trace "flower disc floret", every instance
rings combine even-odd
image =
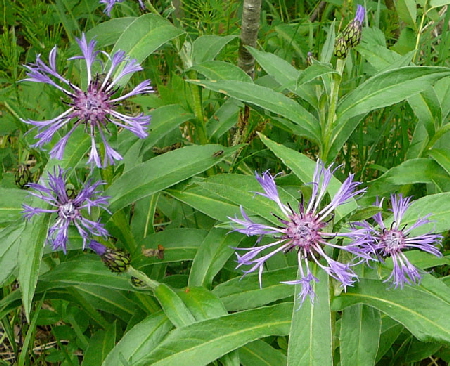
[[[121,96],[115,97],[118,90],[118,83],[126,75],[142,70],[142,68],[135,59],[128,59],[124,51],[117,51],[111,56],[104,52],[95,51],[96,41],[92,40],[88,43],[83,33],[81,38],[76,40],[81,50],[82,55],[72,57],[68,60],[80,59],[85,61],[87,72],[87,90],[82,89],[59,74],[56,68],[56,58],[57,52],[56,45],[51,51],[49,57],[49,67],[42,61],[39,54],[34,64],[25,66],[28,70],[26,81],[46,83],[60,90],[69,100],[63,101],[69,108],[58,116],[52,119],[43,121],[27,120],[22,121],[36,127],[38,131],[35,137],[38,141],[32,146],[41,147],[52,140],[57,131],[69,126],[69,122],[73,121],[73,125],[67,133],[58,141],[50,152],[51,157],[61,159],[69,138],[78,126],[83,125],[85,130],[89,133],[91,140],[91,148],[88,161],[99,167],[103,166],[96,145],[96,135],[98,134],[105,147],[104,166],[113,164],[115,160],[121,160],[122,156],[110,146],[103,131],[108,131],[108,124],[112,123],[121,129],[127,129],[140,138],[145,138],[147,134],[146,127],[150,124],[151,116],[141,113],[136,116],[129,116],[116,111],[119,104],[126,99],[132,96],[154,92],[148,79],[142,82],[129,92]],[[93,63],[102,61],[97,57],[101,54],[108,58],[111,65],[104,75],[93,74]],[[113,74],[121,65],[123,66],[114,78]]]

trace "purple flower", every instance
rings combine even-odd
[[[88,181],[77,195],[73,198],[67,194],[66,177],[63,169],[57,168],[53,174],[48,173],[48,184],[44,185],[33,183],[27,185],[37,192],[30,192],[30,194],[41,199],[54,208],[47,209],[35,207],[23,204],[24,211],[23,212],[25,218],[29,219],[38,214],[47,213],[56,213],[57,215],[55,224],[49,228],[47,236],[47,242],[53,246],[53,250],[60,248],[66,253],[68,237],[68,229],[70,224],[74,224],[83,240],[83,249],[86,245],[87,239],[92,236],[109,236],[108,232],[101,223],[89,220],[82,216],[82,210],[86,209],[89,214],[92,207],[99,207],[105,209],[108,202],[109,197],[101,195],[101,191],[95,190],[98,186],[104,184],[101,180],[93,184]]]
[[[123,2],[125,0],[100,0],[100,3],[105,4],[106,4],[106,7],[104,11],[109,17],[111,12],[111,11],[114,5],[117,3]],[[145,6],[142,0],[138,0],[141,8],[144,9],[145,7]]]
[[[39,54],[34,64],[25,66],[28,70],[26,81],[46,83],[58,89],[68,97],[69,101],[63,102],[70,107],[64,112],[53,119],[43,121],[21,120],[36,127],[39,133],[34,137],[38,140],[32,147],[40,147],[50,142],[57,131],[69,125],[69,121],[74,121],[73,125],[65,136],[59,140],[50,152],[52,158],[62,159],[65,147],[70,136],[78,126],[82,126],[89,134],[91,138],[91,148],[89,156],[89,162],[94,162],[97,166],[101,167],[100,157],[96,145],[95,136],[97,130],[105,147],[104,166],[113,164],[115,160],[121,160],[122,156],[109,145],[106,139],[104,130],[109,131],[107,126],[110,122],[121,128],[127,129],[140,138],[145,138],[147,134],[146,129],[150,122],[151,117],[142,113],[136,116],[128,116],[118,112],[116,107],[124,100],[135,95],[153,92],[149,80],[143,81],[131,91],[119,97],[114,97],[118,89],[117,84],[124,76],[143,69],[135,59],[128,59],[124,51],[118,51],[111,56],[102,51],[101,54],[106,55],[111,63],[111,67],[106,72],[104,79],[98,74],[93,76],[92,66],[96,61],[101,62],[98,58],[100,51],[95,51],[96,41],[92,40],[88,44],[84,33],[81,38],[76,40],[83,54],[69,59],[85,59],[87,71],[87,90],[84,91],[56,72],[56,56],[57,52],[56,45],[51,51],[49,57],[49,67],[42,61]],[[123,62],[123,69],[113,78],[113,73]]]
[[[326,193],[327,188],[335,170],[331,170],[331,166],[326,169],[322,161],[317,161],[312,183],[312,194],[307,206],[301,199],[298,212],[294,211],[290,205],[281,202],[274,179],[268,172],[256,176],[265,193],[257,193],[276,202],[283,214],[283,218],[276,216],[280,222],[280,226],[273,226],[257,223],[251,220],[241,207],[241,211],[243,219],[229,218],[240,226],[234,230],[249,236],[259,236],[257,243],[265,236],[271,236],[276,240],[269,244],[247,248],[235,248],[245,252],[242,256],[237,253],[238,267],[245,265],[251,265],[250,269],[244,272],[245,274],[258,270],[260,286],[262,285],[262,272],[265,261],[280,251],[284,253],[296,249],[297,253],[300,278],[295,280],[282,282],[288,284],[301,284],[301,289],[299,297],[302,304],[308,295],[312,302],[314,298],[313,281],[318,282],[310,270],[310,262],[314,262],[329,275],[339,281],[344,288],[354,283],[356,276],[348,264],[340,263],[329,256],[325,253],[324,246],[347,250],[357,255],[366,255],[357,247],[348,247],[332,244],[329,239],[337,237],[348,237],[349,233],[340,233],[326,232],[325,230],[336,208],[358,194],[362,193],[365,189],[355,190],[361,182],[354,182],[352,174],[347,178],[329,204],[321,209],[320,204]],[[260,256],[268,248],[269,252]],[[319,259],[324,258],[326,265]]]
[[[363,22],[365,17],[365,8],[362,6],[358,4],[357,7],[356,15],[355,16],[354,21],[358,22],[361,26]]]
[[[107,252],[108,248],[102,244],[94,240],[91,240],[89,244],[89,248],[93,250],[95,253],[101,257]]]
[[[439,257],[443,256],[435,245],[440,243],[443,236],[429,232],[415,237],[410,235],[412,230],[430,222],[427,218],[431,215],[429,215],[418,219],[413,225],[408,228],[401,223],[404,215],[410,204],[411,197],[403,198],[402,194],[396,195],[392,194],[391,198],[393,217],[393,223],[387,228],[380,212],[373,216],[373,218],[377,226],[373,226],[365,221],[352,223],[353,228],[359,227],[362,229],[353,232],[354,245],[362,247],[368,253],[373,252],[376,256],[375,260],[382,260],[386,257],[392,257],[394,268],[390,275],[384,282],[391,281],[395,288],[399,287],[403,288],[404,284],[412,284],[420,282],[421,276],[418,270],[408,259],[402,251],[416,248],[427,252]],[[376,203],[377,206],[382,207],[382,201]]]

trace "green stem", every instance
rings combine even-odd
[[[423,23],[424,25],[426,15],[428,11],[427,8],[427,3],[426,1],[423,8],[423,12],[420,25],[418,30],[418,34],[417,34],[415,47],[414,54],[412,61],[415,62],[416,58],[419,48],[420,41],[423,28]]]
[[[208,143],[208,139],[204,119],[202,103],[201,92],[201,87],[197,85],[190,84],[192,98],[195,118],[195,125],[196,129],[195,131],[198,142],[202,145],[206,145]],[[187,73],[190,79],[197,79],[197,73],[195,70],[191,70]]]
[[[345,59],[337,59],[336,70],[338,74],[333,74],[333,78],[331,87],[331,91],[329,99],[329,105],[327,117],[324,127],[322,125],[323,148],[321,152],[321,159],[325,162],[327,161],[329,152],[331,147],[333,130],[334,124],[336,118],[335,114],[338,100],[339,92],[340,85],[345,64]]]
[[[129,266],[127,272],[132,276],[137,278],[142,281],[153,291],[159,286],[159,282],[152,280],[149,278],[142,272],[135,269],[131,266]]]
[[[433,137],[430,140],[424,149],[422,155],[424,155],[426,154],[428,150],[432,149],[432,148],[439,139],[450,130],[450,123],[448,123],[437,130]]]

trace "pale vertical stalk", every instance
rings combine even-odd
[[[241,28],[240,45],[237,64],[244,71],[253,79],[254,77],[254,66],[255,62],[254,58],[246,48],[246,46],[256,47],[260,22],[261,4],[261,0],[244,0],[243,3],[242,24]],[[235,145],[242,143],[247,132],[248,122],[250,111],[249,107],[246,105],[238,122],[236,132],[233,138],[232,144]]]
[[[172,4],[175,9],[173,13],[173,19],[175,24],[180,25],[181,25],[182,18],[184,18],[184,13],[182,0],[173,0],[172,3]]]
[[[261,4],[261,0],[244,0],[243,5],[242,23],[241,32],[241,41],[238,58],[238,66],[253,78],[254,74],[254,58],[245,47],[248,46],[255,47],[258,35],[260,22]]]

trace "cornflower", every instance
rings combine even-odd
[[[385,224],[380,211],[372,217],[377,226],[374,226],[365,221],[352,223],[353,228],[361,227],[361,230],[356,230],[352,232],[353,245],[363,247],[367,253],[372,253],[377,256],[371,259],[383,261],[387,256],[392,258],[394,268],[390,275],[384,282],[391,282],[393,286],[403,288],[404,284],[416,284],[420,282],[421,278],[419,271],[408,259],[402,251],[412,249],[419,249],[439,257],[443,256],[442,255],[436,245],[440,243],[442,236],[431,232],[413,237],[410,233],[415,229],[430,222],[428,218],[430,214],[416,220],[414,224],[407,228],[407,224],[402,226],[402,221],[405,213],[410,206],[411,197],[404,198],[401,194],[396,195],[392,193],[391,198],[393,217],[393,221],[388,229]],[[381,208],[382,204],[382,200],[375,204]]]
[[[87,239],[92,236],[99,236],[108,237],[108,232],[101,223],[87,219],[82,214],[82,210],[86,208],[89,214],[92,207],[97,207],[105,209],[108,202],[109,197],[101,195],[101,191],[96,190],[97,187],[105,183],[101,181],[94,183],[88,181],[74,198],[68,195],[68,188],[66,184],[66,172],[59,167],[52,173],[48,173],[48,184],[43,184],[31,183],[27,185],[36,191],[29,194],[41,199],[46,203],[54,207],[50,209],[30,206],[23,203],[23,214],[26,219],[30,219],[35,215],[47,213],[56,213],[56,222],[49,229],[47,235],[47,243],[53,246],[53,250],[61,248],[66,254],[68,238],[68,231],[70,224],[74,224],[83,240],[83,249],[86,245]]]
[[[312,195],[306,207],[301,197],[298,213],[289,205],[281,202],[273,176],[266,172],[261,175],[256,174],[256,178],[261,185],[265,193],[257,193],[273,201],[277,204],[284,216],[283,218],[274,215],[281,222],[279,227],[260,224],[252,221],[241,206],[242,219],[229,218],[240,226],[233,230],[251,236],[259,236],[257,243],[265,236],[273,237],[275,241],[269,244],[247,248],[234,248],[238,250],[247,252],[242,256],[237,253],[237,267],[244,265],[252,266],[249,270],[244,271],[244,275],[258,270],[260,286],[262,287],[262,275],[264,262],[279,252],[288,252],[292,250],[297,250],[298,265],[300,278],[294,280],[281,282],[292,285],[301,284],[299,295],[301,305],[308,295],[312,303],[315,296],[312,284],[319,281],[312,273],[310,269],[310,262],[314,262],[329,275],[341,283],[343,288],[354,283],[356,276],[350,267],[350,263],[340,263],[326,254],[324,248],[326,246],[346,250],[354,254],[364,256],[364,252],[357,247],[348,247],[332,244],[329,239],[340,237],[348,237],[349,233],[336,233],[324,231],[333,217],[333,212],[336,208],[364,191],[364,189],[356,190],[360,182],[353,181],[353,173],[346,179],[329,204],[322,208],[319,207],[325,195],[330,181],[336,169],[326,168],[322,162],[318,161],[316,165],[312,183]],[[269,253],[259,256],[262,251],[272,248]],[[324,264],[320,258],[324,258]]]
[[[100,0],[100,3],[105,4],[106,4],[106,7],[104,11],[109,17],[111,12],[111,11],[114,5],[117,3],[123,2],[125,0]],[[142,9],[146,8],[142,0],[138,0],[141,8]]]
[[[82,56],[74,56],[68,60],[85,59],[87,71],[87,91],[83,90],[59,74],[56,69],[56,62],[57,50],[56,46],[50,51],[48,67],[38,55],[34,64],[25,66],[28,70],[26,81],[45,83],[53,86],[65,94],[71,100],[64,102],[70,107],[57,117],[46,121],[21,120],[26,123],[37,127],[38,133],[35,137],[38,141],[32,147],[40,147],[50,142],[55,134],[73,120],[74,124],[67,134],[59,140],[50,152],[51,158],[62,159],[65,147],[70,136],[79,125],[84,125],[91,138],[91,146],[88,162],[94,162],[97,166],[102,167],[96,145],[95,136],[97,130],[105,148],[104,166],[113,164],[115,160],[121,160],[122,156],[108,144],[103,130],[108,131],[107,125],[109,121],[120,128],[126,128],[140,138],[147,137],[146,127],[150,124],[151,117],[142,113],[133,117],[120,113],[116,110],[119,103],[132,96],[153,92],[149,80],[143,81],[131,91],[119,97],[114,97],[118,89],[117,84],[124,76],[143,69],[135,59],[128,59],[124,51],[117,51],[111,56],[104,52],[112,64],[103,79],[97,74],[93,77],[92,66],[95,61],[101,62],[98,58],[100,51],[95,51],[96,41],[91,40],[88,44],[84,33],[81,38],[76,40],[82,52]],[[125,63],[119,73],[115,77],[111,76],[121,63]],[[60,81],[57,84],[51,77]],[[58,84],[66,84],[65,88]]]

